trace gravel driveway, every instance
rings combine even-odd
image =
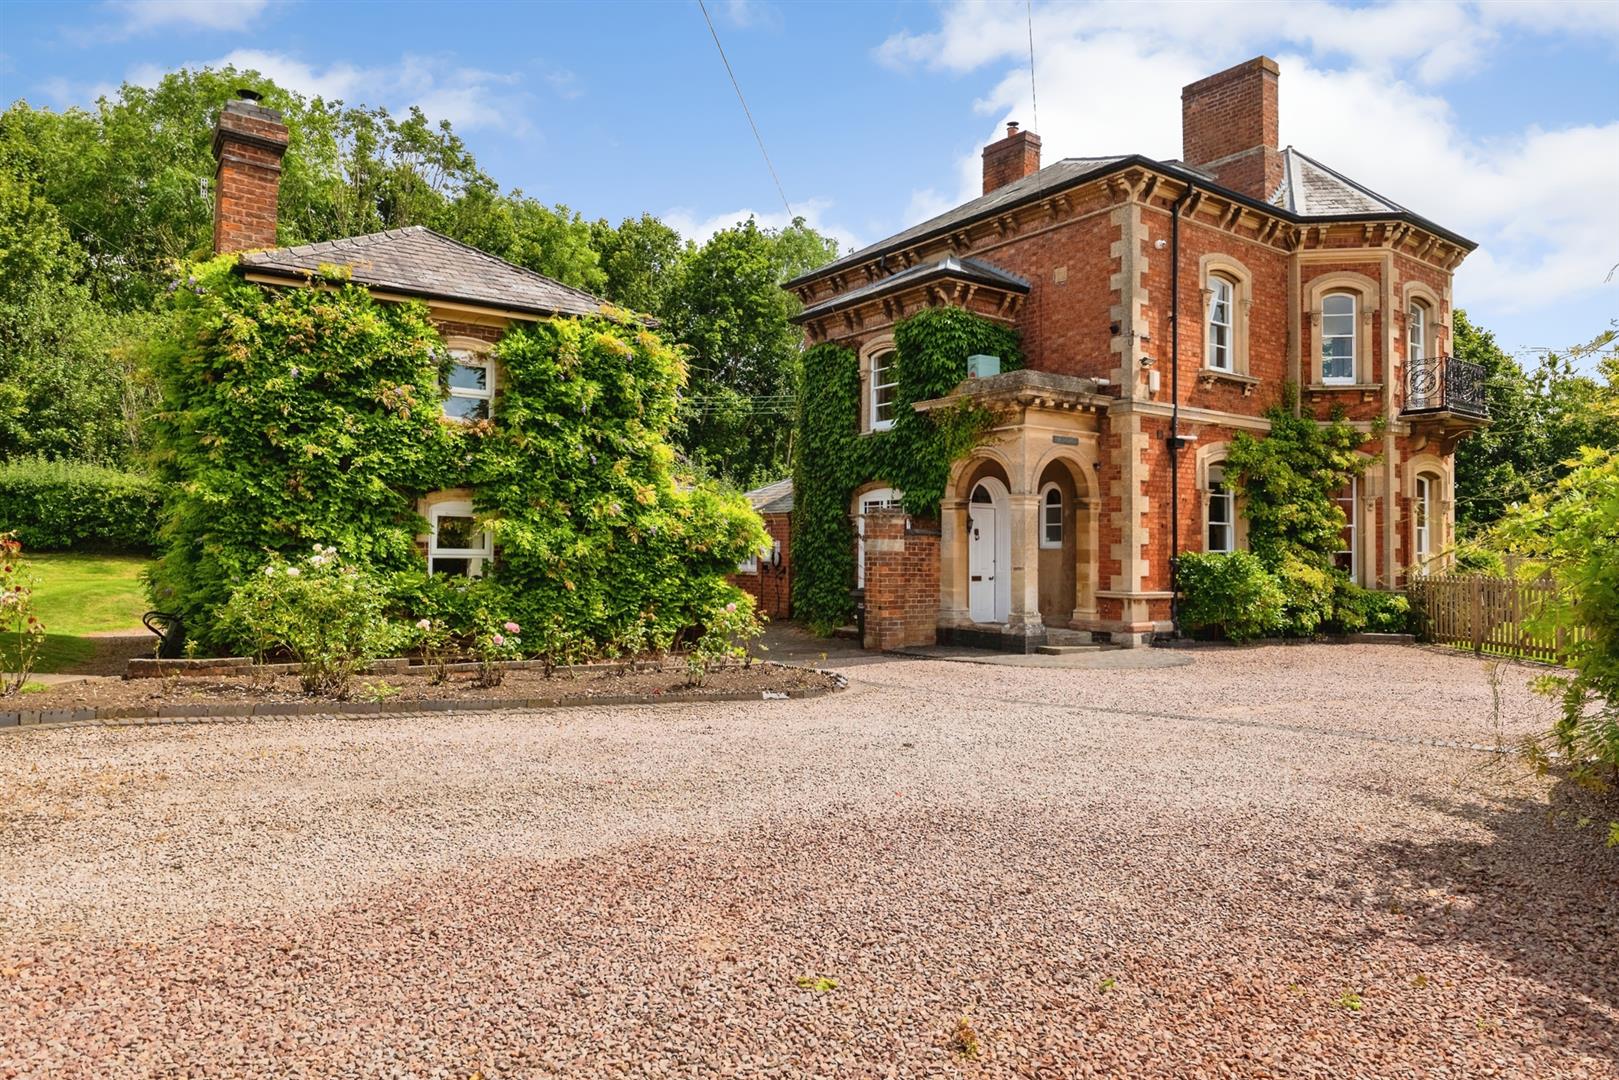
[[[1472,658],[1378,645],[1195,650],[1187,667],[1069,671],[897,659],[849,664],[850,690],[821,700],[494,715],[43,731],[0,738],[0,1076],[412,1077],[647,1076],[1619,1077],[1619,854],[1603,848],[1582,795],[1475,749],[1545,725],[1548,708],[1525,689],[1533,671],[1505,669],[1498,726],[1484,667]]]

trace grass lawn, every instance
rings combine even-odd
[[[27,562],[35,574],[35,608],[48,633],[36,670],[43,672],[67,671],[87,661],[95,653],[95,641],[82,635],[99,632],[141,629],[141,615],[150,607],[140,575],[152,560],[138,556],[71,554],[29,554]]]

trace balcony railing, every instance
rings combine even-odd
[[[1432,356],[1418,361],[1408,369],[1404,413],[1421,413],[1447,411],[1473,417],[1484,418],[1488,416],[1485,392],[1485,372],[1482,366],[1447,356]]]

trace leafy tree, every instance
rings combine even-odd
[[[1473,537],[1501,518],[1513,504],[1523,502],[1567,473],[1570,462],[1583,446],[1619,447],[1619,422],[1594,405],[1604,392],[1601,381],[1579,370],[1579,361],[1591,355],[1614,357],[1615,331],[1609,330],[1583,345],[1543,356],[1533,371],[1527,372],[1497,344],[1492,333],[1474,325],[1461,310],[1454,317],[1454,350],[1457,357],[1483,366],[1491,425],[1461,441],[1456,452],[1456,514],[1459,533]]]
[[[692,376],[689,393],[683,404],[681,445],[694,462],[711,472],[745,485],[779,478],[787,469],[794,374],[801,336],[790,321],[798,302],[780,286],[790,277],[836,257],[837,242],[820,236],[799,218],[782,230],[762,229],[751,219],[717,233],[688,257],[663,314],[670,333],[689,350]]]
[[[664,312],[688,257],[695,246],[654,215],[644,213],[638,218],[625,218],[615,229],[603,218],[592,225],[592,242],[606,277],[602,295],[631,310],[655,314]]]

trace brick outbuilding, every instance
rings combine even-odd
[[[1381,456],[1340,498],[1347,520],[1339,565],[1364,587],[1395,588],[1414,570],[1444,563],[1453,544],[1454,447],[1485,422],[1481,371],[1451,357],[1452,273],[1476,245],[1291,147],[1278,146],[1279,67],[1261,56],[1183,89],[1183,161],[1139,156],[1068,158],[1042,167],[1040,137],[1015,125],[985,149],[982,196],[804,275],[786,285],[801,300],[806,343],[837,342],[857,352],[862,367],[861,433],[881,432],[898,322],[924,307],[953,304],[1018,329],[1028,370],[963,381],[946,399],[915,404],[922,412],[970,399],[993,406],[1002,420],[987,443],[956,463],[934,523],[875,521],[882,544],[862,543],[867,615],[883,612],[883,641],[994,637],[1008,648],[1033,648],[1057,628],[1134,644],[1172,629],[1171,565],[1175,553],[1242,548],[1246,541],[1241,511],[1222,481],[1226,449],[1237,432],[1266,433],[1265,411],[1297,385],[1301,411],[1323,418],[1339,410],[1368,434],[1382,426],[1372,450]],[[850,514],[879,513],[899,495],[880,481],[855,494]],[[877,596],[883,588],[935,588],[931,620],[916,617],[914,596]],[[899,555],[909,537],[934,552],[932,576]]]
[[[791,586],[790,554],[793,502],[793,483],[790,477],[747,492],[746,496],[755,511],[759,513],[771,538],[771,549],[744,563],[730,578],[731,582],[753,596],[757,603],[757,609],[773,619],[785,619],[791,616],[790,590]]]

